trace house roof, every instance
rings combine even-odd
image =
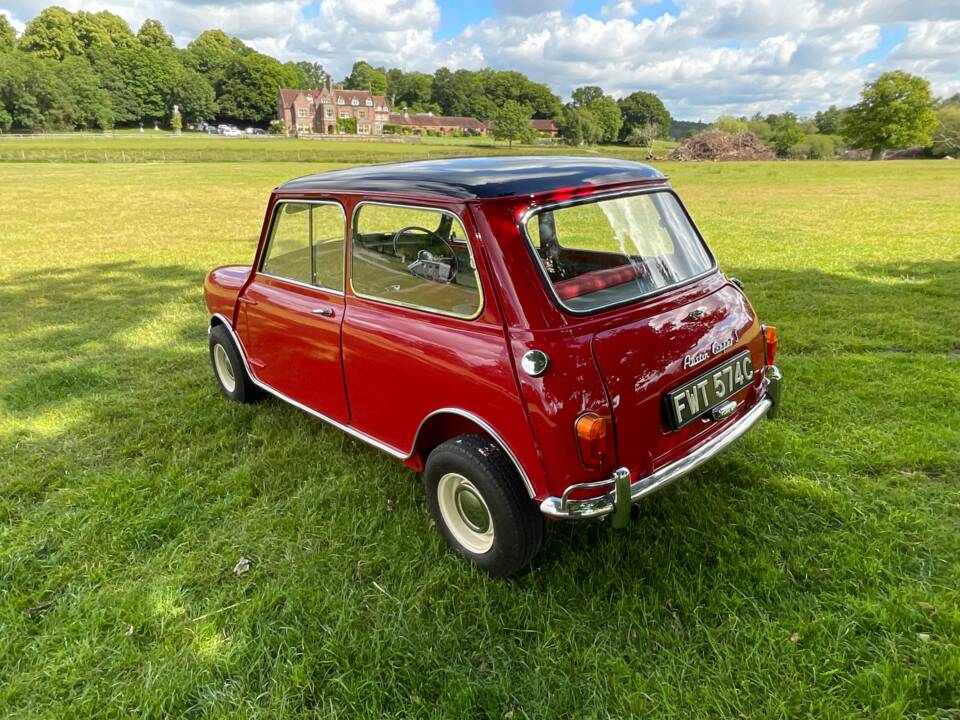
[[[554,120],[550,119],[532,119],[530,123],[534,130],[545,132],[553,132],[558,130],[557,126]]]
[[[370,98],[374,106],[383,106],[388,104],[385,96],[379,95],[374,95],[368,90],[345,90],[335,87],[329,91],[335,103],[338,98],[343,98],[345,103],[349,104],[355,98],[359,103],[365,104],[366,99]],[[281,102],[284,106],[292,105],[301,94],[319,99],[326,91],[322,89],[308,89],[282,88],[279,90]]]
[[[389,122],[392,124],[419,127],[457,127],[465,129],[481,130],[487,127],[485,123],[473,117],[461,116],[447,116],[424,113],[411,114],[406,116],[400,113],[391,113]]]
[[[553,156],[501,156],[440,159],[362,166],[307,176],[292,180],[279,187],[280,191],[356,191],[438,196],[463,200],[515,196],[588,186],[602,186],[647,181],[665,181],[666,177],[652,167],[636,162],[606,158]]]

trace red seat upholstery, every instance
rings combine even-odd
[[[606,288],[635,280],[640,276],[641,269],[633,265],[628,264],[611,268],[597,270],[585,273],[573,278],[555,283],[554,287],[559,297],[564,300],[576,297]]]

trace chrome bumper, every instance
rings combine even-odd
[[[549,497],[540,504],[541,511],[547,516],[562,519],[577,519],[594,518],[612,515],[613,527],[622,527],[628,522],[632,505],[644,497],[662,488],[711,459],[742,436],[765,415],[773,419],[779,410],[782,376],[778,368],[769,365],[765,370],[767,385],[765,394],[756,405],[722,432],[710,439],[687,455],[632,483],[629,469],[620,467],[608,478],[598,481],[575,484],[567,488],[561,497]],[[583,500],[571,500],[568,496],[577,491],[609,487],[610,491],[598,497]]]

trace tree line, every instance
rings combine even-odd
[[[802,118],[791,112],[745,117],[722,116],[713,124],[713,128],[733,133],[752,133],[783,157],[818,159],[830,158],[849,148],[869,150],[871,159],[879,159],[885,150],[921,146],[933,157],[960,153],[960,93],[946,99],[938,100],[933,95],[928,81],[922,77],[897,70],[884,73],[875,80],[865,84],[859,102],[848,108],[838,108],[835,104],[807,118]]]

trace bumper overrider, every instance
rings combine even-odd
[[[777,366],[765,367],[765,392],[759,401],[746,413],[722,431],[683,457],[632,483],[630,471],[624,467],[616,469],[609,478],[597,481],[570,485],[560,497],[549,497],[540,504],[541,511],[547,516],[562,519],[577,519],[596,518],[611,515],[614,527],[624,527],[629,520],[632,505],[644,497],[662,488],[711,459],[742,436],[764,416],[773,419],[779,411],[782,376]],[[571,500],[570,495],[578,491],[599,489],[609,488],[608,492],[600,496],[583,500]]]

